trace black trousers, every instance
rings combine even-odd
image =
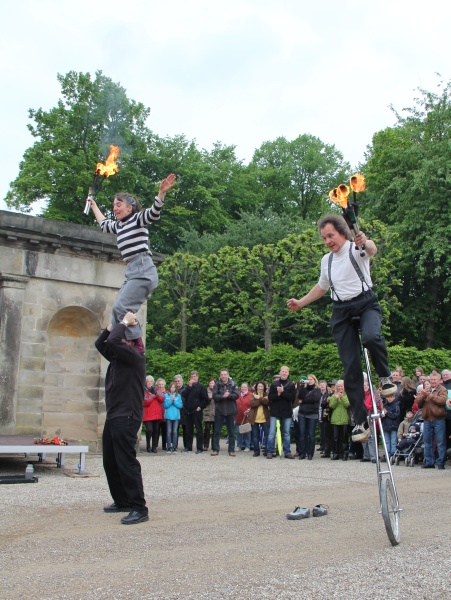
[[[160,420],[152,420],[150,421],[145,421],[144,424],[146,428],[146,444],[147,450],[151,449],[157,449],[159,440],[160,424]]]
[[[344,425],[332,425],[333,435],[333,454],[339,456],[340,458],[344,456],[348,456],[348,452],[349,448],[348,443],[348,424]]]
[[[186,413],[186,449],[192,450],[193,446],[194,428],[196,428],[196,443],[198,451],[203,451],[204,447],[203,426],[203,414],[201,410],[195,412],[191,414]]]
[[[209,450],[210,440],[211,439],[214,427],[214,422],[212,421],[205,421],[204,424],[204,449]]]
[[[387,351],[384,338],[381,334],[381,308],[374,293],[370,290],[351,300],[342,302],[334,302],[331,321],[332,333],[337,344],[339,355],[343,365],[344,373],[343,377],[345,388],[353,413],[355,424],[361,424],[367,419],[367,412],[364,403],[363,373],[361,351],[358,333],[351,324],[351,317],[360,316],[360,327],[362,334],[362,342],[369,352],[374,367],[379,377],[386,377],[390,376]]]
[[[115,503],[143,513],[148,513],[145,499],[140,464],[136,457],[136,445],[137,435],[142,423],[127,417],[120,417],[112,419],[106,419],[102,438],[103,448],[103,464],[112,498]]]

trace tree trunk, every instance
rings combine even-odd
[[[435,334],[435,319],[437,312],[437,306],[438,296],[440,284],[439,277],[434,277],[431,281],[431,286],[429,290],[429,306],[428,317],[426,325],[425,336],[425,348],[431,348],[434,346]]]
[[[187,303],[186,301],[182,303],[180,315],[180,352],[186,352],[187,342]]]

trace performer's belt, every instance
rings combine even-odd
[[[357,296],[347,300],[333,300],[333,304],[336,305],[344,305],[349,303],[358,301],[369,297],[374,294],[372,290],[373,289],[370,289],[363,292]]]
[[[134,254],[131,256],[123,259],[126,264],[127,262],[127,264],[134,259],[141,256],[146,255],[152,256],[152,253],[149,251],[145,251],[141,252]]]

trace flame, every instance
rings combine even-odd
[[[116,173],[119,171],[118,165],[115,161],[119,156],[119,146],[110,145],[110,152],[104,164],[102,163],[97,163],[96,168],[95,175],[103,175],[105,178]]]
[[[350,192],[350,188],[345,184],[341,184],[336,188],[335,188],[329,192],[329,198],[331,202],[339,204],[341,208],[346,208],[348,203],[348,197]]]
[[[360,174],[356,174],[350,177],[350,185],[354,193],[360,192],[363,192],[366,188],[366,184],[364,175]]]

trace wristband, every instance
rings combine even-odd
[[[120,323],[124,325],[126,327],[130,324],[126,321],[124,320],[123,319]]]

